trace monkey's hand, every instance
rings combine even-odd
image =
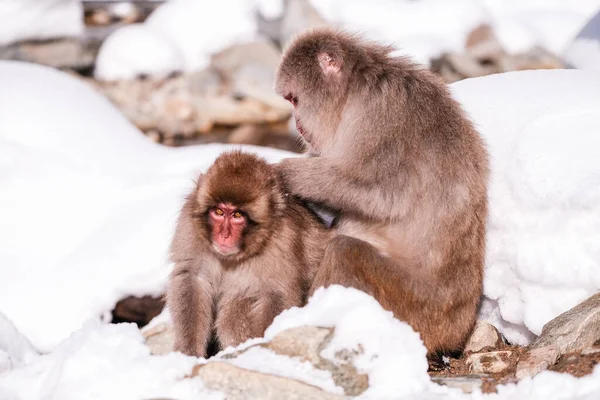
[[[386,192],[387,188],[383,185],[364,181],[353,175],[350,167],[343,168],[343,162],[334,159],[322,157],[312,158],[293,158],[283,159],[276,167],[284,185],[284,190],[297,197],[343,213],[354,213],[370,218],[376,216],[389,217],[389,211],[394,206],[390,202],[395,198]],[[398,202],[403,199],[397,198]]]

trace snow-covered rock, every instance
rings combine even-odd
[[[131,24],[121,28],[107,38],[103,43],[96,60],[95,75],[105,80],[128,79],[134,79],[138,75],[145,74],[163,78],[175,71],[183,71],[184,63],[184,58],[179,48],[173,43],[169,37],[151,29],[146,24]]]
[[[571,70],[522,71],[465,80],[452,85],[452,90],[471,116],[484,136],[491,154],[490,210],[484,290],[487,299],[481,313],[502,331],[509,341],[524,344],[540,333],[545,323],[600,290],[600,134],[600,73]]]
[[[100,79],[107,80],[131,77],[141,73],[159,75],[179,69],[191,71],[205,67],[208,63],[212,54],[232,44],[248,42],[257,39],[258,24],[255,14],[258,10],[257,0],[225,0],[216,2],[208,0],[170,0],[157,8],[140,27],[136,27],[134,32],[128,27],[121,28],[109,36],[99,51],[95,76]],[[152,43],[156,39],[160,47],[153,48]],[[268,12],[278,11],[269,6]],[[172,49],[167,49],[170,42]]]
[[[36,39],[47,39],[66,36],[74,36],[83,33],[83,9],[79,0],[1,0],[0,5],[0,46],[21,40]]]

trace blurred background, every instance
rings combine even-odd
[[[254,144],[301,152],[294,126],[289,123],[291,110],[288,104],[276,96],[272,89],[275,71],[283,47],[294,34],[310,27],[329,24],[364,33],[367,37],[394,44],[397,54],[409,55],[439,74],[448,82],[507,71],[531,69],[571,68],[600,69],[600,0],[250,0],[1,0],[0,5],[0,59],[33,62],[66,71],[100,92],[119,108],[125,116],[151,139],[168,146],[181,146],[212,142]]]

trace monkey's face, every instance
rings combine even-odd
[[[245,230],[248,225],[248,220],[244,211],[229,203],[221,203],[216,206],[211,208],[208,213],[209,220],[209,224],[211,231],[211,242],[213,250],[222,256],[227,257],[238,255],[242,248],[242,242]]]
[[[302,35],[286,49],[278,69],[275,84],[275,91],[285,99],[290,102],[293,107],[293,113],[297,129],[309,146],[317,153],[322,153],[332,146],[335,134],[339,125],[346,95],[348,91],[349,74],[352,69],[352,63],[345,58],[346,51],[343,43],[331,38],[326,32],[313,32],[306,35]]]

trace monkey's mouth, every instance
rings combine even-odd
[[[297,130],[302,137],[308,142],[309,142],[309,136],[298,118],[296,117],[295,116],[296,128]]]
[[[215,251],[221,255],[226,257],[229,256],[233,256],[239,253],[241,251],[240,250],[239,246],[234,245],[230,246],[224,246],[216,244],[212,244]]]

